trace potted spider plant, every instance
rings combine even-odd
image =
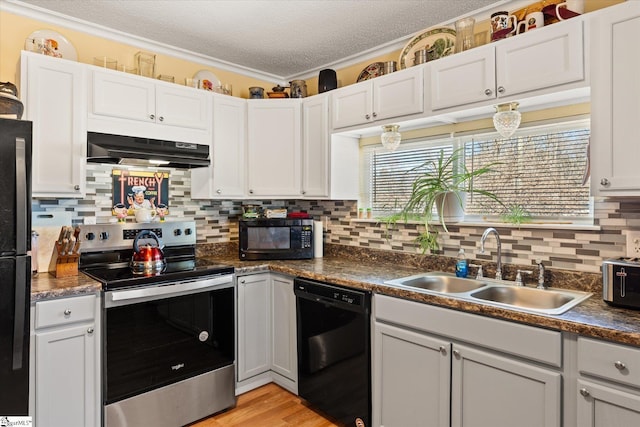
[[[429,160],[413,169],[422,173],[414,180],[409,198],[398,214],[392,216],[390,221],[394,223],[401,219],[406,221],[418,218],[423,222],[425,229],[416,239],[424,253],[428,250],[433,252],[438,249],[437,236],[437,230],[432,226],[434,209],[437,213],[439,222],[445,232],[448,232],[447,221],[456,221],[462,218],[465,198],[469,194],[475,194],[485,196],[502,204],[492,192],[478,188],[474,184],[474,179],[492,171],[491,165],[472,170],[468,170],[464,163],[464,149],[460,147],[447,156],[442,149],[436,159]]]

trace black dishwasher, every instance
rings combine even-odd
[[[294,283],[297,311],[298,385],[299,395],[314,407],[336,421],[348,426],[354,426],[359,417],[366,425],[370,425],[371,413],[371,366],[370,325],[371,293],[304,279],[295,279]]]

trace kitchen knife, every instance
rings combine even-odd
[[[66,233],[66,226],[62,226],[60,232],[59,236],[57,240],[57,243],[61,245],[63,241],[64,237]]]
[[[79,239],[76,239],[72,252],[72,255],[77,255],[79,250],[80,244],[81,243]]]
[[[74,236],[71,236],[68,240],[65,249],[65,255],[71,255],[73,248],[75,245],[76,240]]]

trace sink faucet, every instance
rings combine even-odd
[[[501,269],[502,265],[501,256],[501,242],[499,234],[497,230],[492,227],[488,227],[484,232],[481,238],[480,244],[481,246],[481,253],[484,253],[484,243],[489,234],[494,233],[496,238],[497,244],[497,252],[496,279],[498,280],[502,280],[502,273]]]

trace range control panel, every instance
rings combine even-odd
[[[132,248],[133,241],[140,232],[144,230],[149,230],[155,233],[161,241],[164,246],[196,245],[196,225],[195,221],[172,221],[161,223],[157,222],[145,223],[116,223],[89,225],[80,225],[81,230],[79,238],[81,242],[81,252],[94,252],[108,250],[127,249]]]

